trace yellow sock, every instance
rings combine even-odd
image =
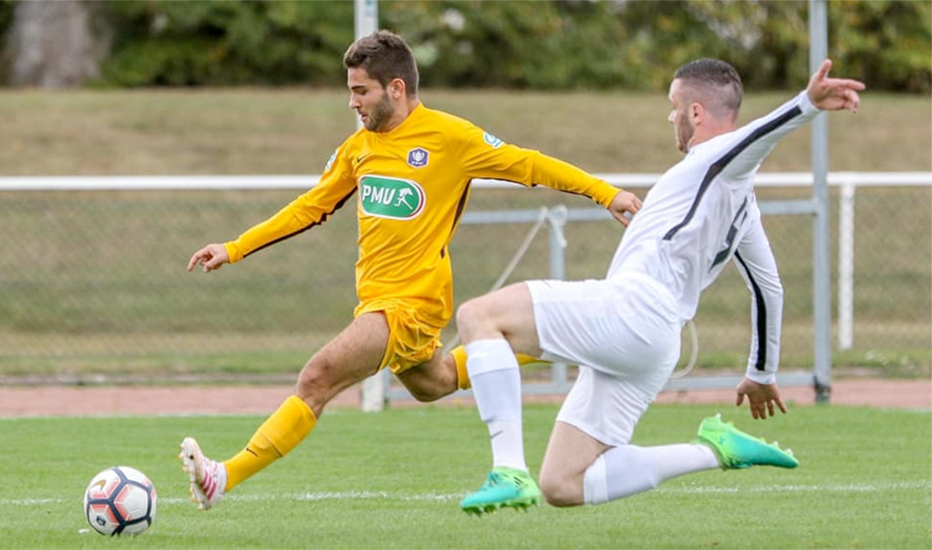
[[[464,390],[471,388],[471,382],[468,375],[466,363],[467,361],[467,355],[464,346],[460,345],[455,348],[450,352],[455,362],[457,374],[457,387]],[[546,363],[548,362],[526,354],[516,354],[516,358],[520,366],[535,363]]]
[[[249,441],[245,449],[224,463],[227,471],[227,481],[225,489],[229,490],[294,449],[312,430],[317,420],[311,408],[299,397],[292,395],[261,425]]]
[[[520,366],[524,366],[529,364],[540,363],[550,363],[547,361],[542,360],[531,355],[524,354],[516,354],[516,358]]]
[[[450,352],[452,357],[454,358],[457,375],[457,383],[458,389],[466,390],[471,388],[471,382],[468,375],[466,363],[467,361],[467,355],[464,346],[460,345],[455,348]]]

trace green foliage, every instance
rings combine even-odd
[[[867,2],[834,2],[830,4],[830,13],[839,23],[834,29],[832,44],[837,50],[839,57],[846,61],[846,70],[851,77],[879,83],[892,90],[930,92],[932,88],[932,25],[932,3],[919,1],[899,1],[884,0]]]
[[[420,65],[425,86],[555,89],[597,88],[664,89],[674,68],[697,57],[720,57],[733,63],[745,78],[748,89],[781,89],[801,86],[808,72],[808,2],[764,0],[733,2],[719,0],[633,1],[577,1],[381,0],[378,6],[381,27],[401,33],[410,42]],[[122,86],[182,85],[295,84],[343,86],[342,54],[353,39],[353,2],[342,0],[261,2],[152,0],[104,3],[100,11],[117,32],[111,56],[104,64],[102,84]],[[932,73],[931,3],[916,1],[829,2],[829,51],[846,74],[868,80],[870,88],[929,93]],[[4,23],[4,8],[9,2],[0,2],[0,29]]]
[[[180,2],[108,2],[105,9],[118,33],[112,56],[104,65],[104,82],[127,86],[158,85],[186,85],[287,84],[291,83],[332,84],[339,73],[343,52],[352,39],[353,4],[348,2],[260,2],[256,1]]]
[[[174,455],[183,436],[196,435],[207,453],[221,459],[238,451],[263,419],[259,416],[0,419],[5,447],[17,450],[6,455],[4,484],[0,484],[0,530],[3,548],[706,548],[929,548],[932,543],[932,465],[929,412],[840,407],[801,407],[790,403],[790,414],[760,423],[732,406],[654,406],[647,412],[633,438],[636,445],[660,445],[693,440],[700,419],[719,411],[743,429],[793,448],[802,465],[796,470],[757,468],[741,471],[709,471],[670,480],[653,491],[601,506],[561,509],[544,505],[526,513],[500,512],[478,520],[459,511],[457,500],[480,484],[489,464],[488,435],[473,407],[420,407],[373,414],[345,410],[325,412],[313,434],[294,452],[236,488],[216,510],[199,513],[188,500],[187,482]],[[138,468],[151,478],[159,494],[156,522],[148,532],[129,540],[109,540],[89,531],[81,509],[81,495],[94,473],[117,463]],[[526,406],[524,415],[528,465],[537,474],[557,408],[548,406]]]

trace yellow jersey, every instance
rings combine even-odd
[[[528,186],[540,184],[558,190],[585,195],[607,208],[619,189],[571,165],[534,151],[509,145],[465,120],[419,104],[401,124],[387,132],[373,132],[362,128],[349,137],[330,158],[317,185],[265,221],[254,226],[225,246],[232,264],[265,247],[298,234],[324,221],[355,194],[358,219],[358,260],[356,264],[357,316],[369,302],[396,299],[414,300],[423,305],[422,314],[443,327],[453,315],[452,271],[448,248],[469,198],[470,182],[473,178],[506,180]]]

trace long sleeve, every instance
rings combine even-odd
[[[467,125],[462,134],[462,140],[459,145],[462,161],[467,174],[471,178],[485,178],[509,181],[527,186],[541,185],[565,192],[587,196],[599,204],[608,208],[619,189],[571,164],[548,156],[534,150],[525,149],[505,143],[473,125]]]
[[[770,113],[743,126],[736,131],[728,135],[725,145],[728,153],[717,161],[726,167],[722,171],[726,180],[739,180],[744,176],[754,173],[767,155],[771,152],[783,137],[810,121],[821,113],[810,101],[807,92],[803,91]]]
[[[764,384],[774,384],[779,364],[783,301],[783,289],[772,250],[761,223],[760,213],[755,203],[749,225],[749,229],[737,246],[735,262],[751,293],[751,341],[746,376],[753,381]]]
[[[257,251],[303,232],[318,224],[322,223],[354,194],[356,186],[348,160],[342,147],[328,165],[318,185],[296,199],[266,220],[248,229],[235,240],[224,243],[231,262],[234,263]]]

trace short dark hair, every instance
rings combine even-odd
[[[346,51],[343,58],[343,64],[346,69],[361,68],[365,69],[369,76],[379,82],[383,88],[396,78],[402,79],[405,83],[407,96],[412,97],[417,95],[419,75],[413,53],[403,38],[396,34],[386,30],[381,30],[356,40]]]
[[[706,107],[711,109],[719,116],[725,115],[727,110],[736,118],[743,99],[743,87],[740,76],[735,68],[730,64],[722,60],[709,58],[702,58],[690,62],[678,68],[674,75],[674,79],[679,79],[695,90],[707,104]]]

